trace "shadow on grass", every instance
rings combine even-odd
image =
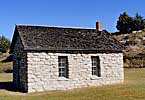
[[[13,84],[13,82],[0,82],[0,89],[4,89],[10,91],[17,91]]]
[[[13,61],[13,57],[14,56],[10,55],[6,57],[5,57],[2,59],[1,60],[3,63],[6,62],[4,63],[8,62],[12,62]]]

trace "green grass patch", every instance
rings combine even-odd
[[[125,69],[125,80],[124,84],[109,85],[100,87],[91,87],[87,88],[77,89],[62,91],[53,91],[34,93],[27,94],[25,93],[15,92],[9,91],[5,89],[0,89],[0,100],[145,100],[145,68],[141,68],[139,69]],[[12,74],[8,73],[0,73],[0,79],[1,83],[2,81],[4,82],[12,80]]]

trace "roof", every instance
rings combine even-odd
[[[97,33],[96,29],[87,29],[71,28],[53,27],[37,26],[33,26],[17,25],[15,29],[15,30],[11,46],[11,49],[13,49],[12,47],[14,46],[15,40],[18,35],[19,35],[25,50],[39,50],[37,51],[44,50],[87,50],[104,51],[104,52],[107,51],[118,52],[123,50],[123,48],[121,44],[111,36],[111,34],[104,30],[105,31],[98,31]]]

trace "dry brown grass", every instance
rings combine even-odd
[[[34,93],[27,94],[23,93],[15,92],[4,89],[0,89],[0,100],[145,100],[145,70],[144,68],[142,69],[125,69],[125,80],[124,84],[109,85],[100,87],[93,87],[78,89],[69,90],[65,91],[53,91]],[[2,81],[6,82],[11,80],[12,78],[12,74],[8,73],[1,73],[0,76],[0,81]]]

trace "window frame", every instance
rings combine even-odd
[[[99,56],[91,56],[91,65],[92,63],[91,68],[91,74],[94,76],[101,77],[101,71],[100,64],[100,60]]]
[[[66,56],[58,56],[58,69],[59,77],[63,77],[68,78],[68,57]]]

